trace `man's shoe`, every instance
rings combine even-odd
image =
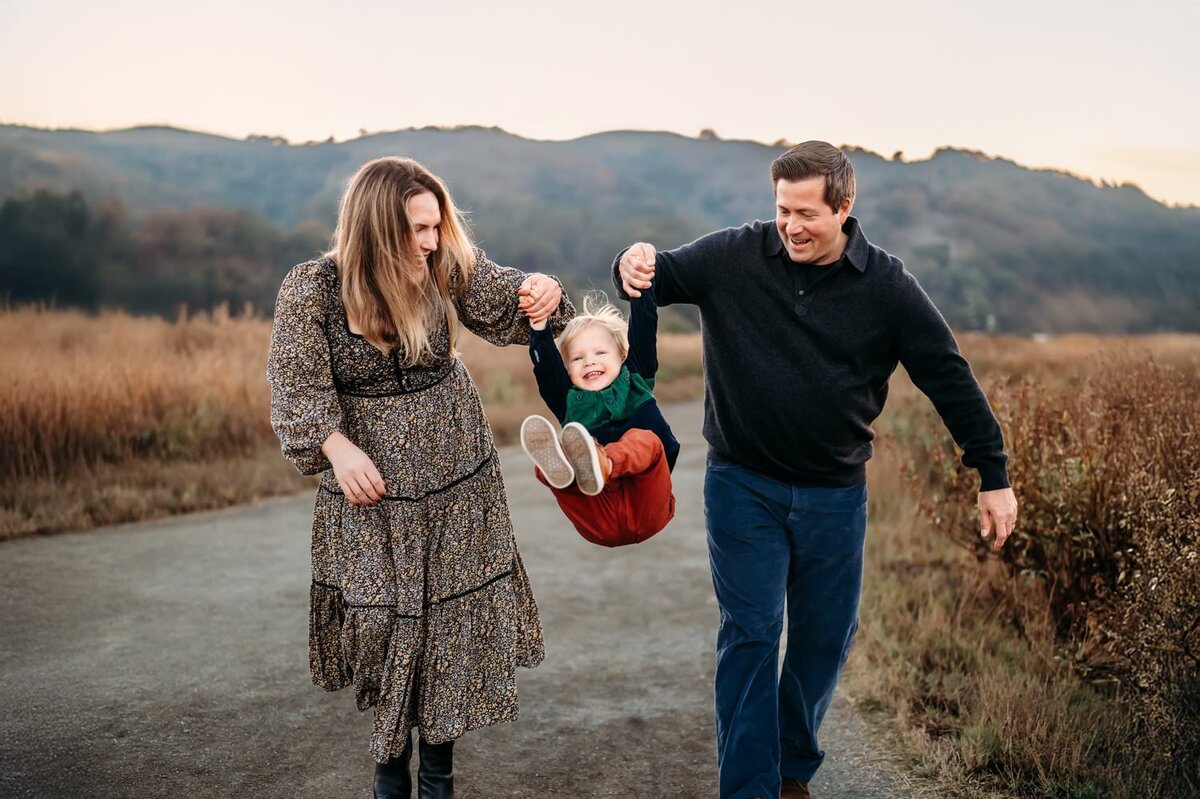
[[[602,445],[594,439],[584,426],[577,422],[571,422],[563,427],[561,438],[562,448],[575,474],[576,483],[581,493],[591,496],[601,494],[611,470],[611,464]]]
[[[807,784],[798,781],[794,779],[785,777],[782,780],[780,799],[810,799],[810,793]]]
[[[560,444],[557,432],[550,421],[538,415],[531,415],[523,421],[520,432],[520,438],[523,449],[542,473],[551,487],[560,489],[567,488],[575,481],[575,473]]]

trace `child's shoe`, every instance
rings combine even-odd
[[[555,428],[549,420],[537,415],[531,415],[523,421],[520,432],[520,438],[523,449],[543,474],[550,486],[560,489],[570,486],[575,481],[575,474],[571,464],[566,457],[560,444]]]
[[[611,471],[611,463],[604,451],[603,446],[596,441],[582,424],[572,421],[563,427],[561,438],[562,447],[571,466],[574,470],[577,485],[581,493],[591,496],[600,494]]]

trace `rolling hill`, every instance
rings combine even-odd
[[[497,262],[563,275],[573,290],[608,285],[607,268],[616,250],[640,238],[669,249],[711,230],[774,214],[767,167],[783,147],[652,132],[608,132],[562,142],[533,141],[490,128],[422,129],[367,135],[351,141],[296,145],[265,137],[238,140],[159,126],[101,133],[0,125],[0,198],[26,198],[37,188],[62,193],[78,190],[89,203],[117,197],[136,225],[168,209],[248,209],[276,228],[291,229],[307,221],[331,229],[343,181],[364,161],[383,154],[412,155],[445,179],[469,215],[477,239]],[[1100,186],[1062,172],[1029,169],[1004,159],[946,147],[924,161],[888,159],[865,150],[847,148],[857,170],[859,198],[855,210],[871,240],[902,257],[953,324],[964,329],[1139,332],[1154,330],[1200,330],[1200,208],[1171,208],[1150,198],[1135,186]],[[260,295],[287,264],[262,264],[270,279],[252,281]]]

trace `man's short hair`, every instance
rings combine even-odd
[[[855,196],[856,184],[854,169],[849,159],[842,150],[824,141],[810,140],[794,146],[773,161],[770,169],[773,191],[780,179],[795,182],[819,176],[825,177],[824,200],[835,213],[841,208],[845,201]]]

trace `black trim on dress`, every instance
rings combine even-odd
[[[473,471],[456,479],[445,485],[415,497],[388,495],[384,495],[383,499],[393,501],[400,501],[415,502],[446,491],[480,474],[486,466],[494,460],[495,456],[494,449]],[[318,489],[331,494],[344,496],[344,492],[339,489],[333,489],[321,484]]]

